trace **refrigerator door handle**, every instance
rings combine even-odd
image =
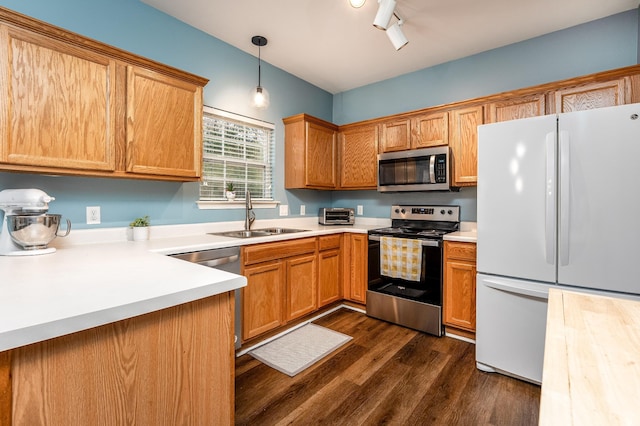
[[[560,265],[565,266],[569,264],[569,235],[570,213],[570,156],[569,131],[559,131],[560,162],[560,207],[559,218],[560,228],[559,249]]]
[[[551,132],[546,135],[546,160],[545,191],[545,257],[548,264],[555,264],[555,232],[556,192],[555,172],[556,168],[555,132]]]
[[[527,296],[545,301],[548,300],[548,291],[538,291],[533,289],[514,286],[501,282],[491,279],[484,279],[482,282],[488,287],[496,290],[505,292],[517,295],[522,295]]]

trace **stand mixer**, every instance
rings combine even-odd
[[[46,215],[49,202],[55,199],[39,189],[8,189],[0,191],[0,210],[4,210],[4,215],[0,240],[0,255],[8,256],[37,255],[55,252],[56,248],[49,248],[45,245],[56,237],[60,215]],[[16,218],[24,219],[26,215],[28,219],[33,218],[33,223],[23,224],[25,230],[29,226],[40,226],[37,230],[38,243],[31,244],[29,240],[21,240],[18,232],[24,232],[25,237],[29,235],[25,231],[12,229]],[[67,221],[68,225],[67,234],[69,233],[71,222]],[[46,221],[47,225],[36,223]],[[53,223],[50,219],[54,219]]]

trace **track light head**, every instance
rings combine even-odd
[[[408,40],[404,34],[402,30],[403,20],[401,19],[393,25],[387,28],[386,33],[388,37],[397,51],[399,50],[408,44]]]
[[[382,30],[386,30],[394,13],[397,2],[396,0],[378,0],[379,6],[376,16],[373,23],[374,27]]]

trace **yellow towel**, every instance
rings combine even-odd
[[[393,278],[399,278],[410,281],[420,281],[422,255],[422,248],[421,241],[416,239],[407,239],[391,237],[380,237],[380,261],[381,275],[387,276]]]

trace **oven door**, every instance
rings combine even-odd
[[[380,235],[369,235],[368,258],[368,285],[366,309],[367,315],[380,319],[439,336],[442,336],[442,245],[440,240],[423,240],[421,272],[420,281],[410,281],[385,276],[380,273]]]

